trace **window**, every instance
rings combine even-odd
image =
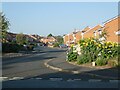
[[[120,31],[118,31],[117,30],[116,35],[120,35]]]

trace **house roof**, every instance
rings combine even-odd
[[[85,32],[89,30],[91,28],[87,26],[88,27],[86,27],[81,31],[84,32]]]
[[[103,27],[100,25],[98,25],[86,31],[85,33],[92,31],[95,31]]]
[[[102,23],[106,24],[116,19],[120,18],[120,15],[118,15],[114,17],[110,19],[109,19]]]

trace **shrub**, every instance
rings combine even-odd
[[[100,39],[88,38],[86,39],[81,39],[78,43],[79,45],[77,46],[80,46],[80,51],[81,55],[79,56],[78,57],[77,54],[73,54],[77,51],[76,48],[78,48],[73,46],[75,45],[71,45],[71,47],[70,51],[68,55],[68,60],[70,61],[74,60],[74,61],[76,60],[76,56],[77,56],[77,62],[79,64],[90,62],[91,62],[95,61],[98,66],[106,65],[109,59],[110,60],[112,58],[113,58],[119,55],[120,57],[120,49],[119,51],[120,46],[116,43],[112,42],[102,42],[98,40]]]
[[[83,55],[79,55],[78,57],[77,55],[77,63],[79,64],[83,64],[89,62],[89,58],[87,56]]]
[[[101,66],[103,63],[103,66],[106,62],[106,60],[108,60],[112,58],[117,56],[120,52],[118,49],[119,48],[117,43],[109,42],[101,42],[97,39],[91,38],[86,38],[88,39],[83,39],[79,41],[79,42],[81,49],[81,53],[84,54],[85,54],[85,56],[89,57],[89,62],[95,61],[99,63],[100,64],[101,62]],[[101,57],[102,60],[101,61],[99,57]],[[81,62],[80,60],[79,62]]]
[[[100,57],[99,56],[95,62],[97,66],[107,65],[105,64],[107,64],[107,60]]]
[[[23,47],[24,46],[13,43],[2,43],[2,52],[5,53],[16,52],[20,51]]]
[[[27,46],[27,50],[31,50],[29,51],[33,50],[34,46],[35,45],[31,44]]]
[[[109,60],[108,63],[108,65],[113,67],[118,66],[118,61],[116,60]]]
[[[90,62],[95,61],[98,55],[99,51],[99,49],[97,45],[98,45],[97,42],[97,40],[93,38],[89,38],[89,39],[80,40],[79,42],[81,47],[81,51],[83,55],[84,54],[89,57],[89,60]],[[101,45],[100,43],[99,45]]]
[[[55,47],[59,47],[59,43],[56,42],[56,44],[55,42],[53,46]]]
[[[108,65],[113,67],[120,66],[120,59],[118,57],[120,56],[115,56],[117,57],[112,58],[109,60],[108,61]]]
[[[69,52],[67,56],[68,56],[67,60],[70,61],[76,61],[77,59],[77,55],[79,55],[75,52]]]

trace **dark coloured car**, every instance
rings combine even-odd
[[[67,45],[63,44],[59,45],[60,48],[67,48]]]

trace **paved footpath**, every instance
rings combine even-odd
[[[79,66],[68,63],[65,59],[65,57],[61,56],[61,58],[57,59],[53,59],[49,60],[44,63],[45,65],[46,66],[52,69],[64,72],[70,72],[75,74],[82,73],[91,75],[95,76],[99,76],[103,78],[114,79],[118,79],[118,69],[112,68],[102,69],[94,67],[90,67],[92,68],[85,66],[87,67],[83,66]]]
[[[10,60],[10,59],[22,57],[31,55],[32,54],[36,54],[41,52],[42,54],[42,51],[22,51],[18,53],[6,53],[1,55],[0,57],[4,60]]]

